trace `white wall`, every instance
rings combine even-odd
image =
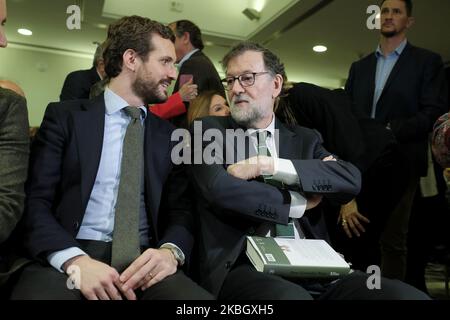
[[[46,108],[49,102],[55,101],[59,101],[59,95],[66,75],[72,71],[83,69],[89,69],[92,65],[93,58],[86,55],[49,52],[42,50],[34,50],[30,48],[8,45],[8,48],[0,50],[0,79],[5,79],[14,81],[23,89],[26,95],[30,122],[30,126],[39,126],[41,122]]]

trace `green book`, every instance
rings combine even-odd
[[[336,278],[348,274],[351,269],[349,264],[324,240],[308,239],[290,239],[266,237],[254,237],[248,236],[246,254],[255,267],[257,271],[266,273],[275,274],[285,277],[300,278]]]

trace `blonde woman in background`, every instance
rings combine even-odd
[[[187,114],[187,122],[189,127],[195,119],[201,118],[207,116],[228,116],[230,113],[228,104],[226,100],[219,92],[215,91],[205,91],[197,97],[191,101]]]

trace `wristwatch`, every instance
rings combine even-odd
[[[178,266],[183,266],[185,262],[185,256],[181,249],[176,246],[176,245],[170,243],[166,243],[162,245],[161,244],[160,249],[166,249],[170,250],[174,257],[177,261],[178,262]]]

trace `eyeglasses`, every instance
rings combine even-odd
[[[221,80],[224,84],[226,90],[232,90],[234,84],[236,79],[238,80],[239,84],[243,87],[248,87],[254,85],[256,76],[257,76],[269,73],[270,72],[255,72],[251,73],[246,73],[233,77],[228,77],[224,79]]]

